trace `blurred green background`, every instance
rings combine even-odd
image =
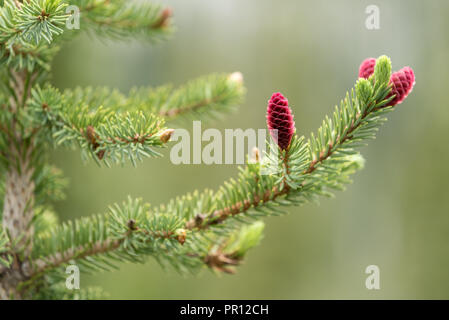
[[[360,62],[365,58],[387,54],[392,58],[394,71],[408,64],[416,71],[416,86],[409,98],[392,113],[376,139],[361,151],[367,160],[365,169],[354,176],[354,183],[331,199],[322,199],[320,207],[312,204],[290,209],[291,215],[266,219],[266,234],[260,246],[252,250],[236,275],[218,277],[206,270],[197,277],[183,277],[170,270],[164,270],[151,259],[144,265],[124,264],[119,271],[82,277],[80,286],[101,285],[113,298],[156,299],[174,298],[183,299],[235,298],[240,299],[432,298],[449,298],[449,108],[447,100],[449,81],[449,1],[349,1],[173,0],[160,3],[173,7],[177,32],[169,41],[153,46],[135,41],[115,43],[85,36],[67,44],[54,63],[53,84],[60,88],[91,85],[114,86],[126,92],[133,86],[171,83],[178,85],[192,78],[208,73],[242,71],[248,91],[246,100],[236,113],[224,117],[223,121],[203,123],[203,127],[232,128],[265,128],[266,101],[274,91],[280,91],[288,97],[294,113],[298,133],[307,135],[318,128],[323,118],[354,84]],[[156,205],[193,189],[216,188],[226,179],[236,175],[236,167],[228,165],[171,165],[167,148],[164,158],[147,160],[136,168],[130,167],[99,168],[92,162],[83,165],[78,151],[57,150],[51,157],[70,179],[66,200],[55,205],[63,220],[106,211],[110,204],[124,200],[129,195],[140,197]],[[379,265],[381,289],[370,291],[365,288],[365,268],[370,264]],[[365,7],[375,3],[380,9],[380,30],[365,29]]]

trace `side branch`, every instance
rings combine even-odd
[[[366,107],[362,113],[358,112],[347,127],[343,129],[344,134],[338,137],[334,140],[329,140],[321,152],[317,159],[311,159],[307,167],[302,173],[301,178],[303,182],[299,186],[299,188],[290,188],[286,181],[289,173],[288,160],[288,150],[283,161],[286,169],[284,177],[281,179],[279,184],[269,189],[265,189],[261,193],[253,194],[247,197],[254,200],[246,199],[235,203],[227,207],[213,211],[210,215],[198,214],[186,223],[186,229],[191,230],[201,230],[220,223],[231,217],[244,213],[249,210],[273,201],[283,196],[300,193],[306,183],[305,179],[316,171],[322,163],[329,159],[341,148],[350,142],[355,138],[354,134],[365,122],[369,117],[378,113],[387,112],[392,108],[387,108],[386,104],[391,98],[379,101],[379,103],[374,102]],[[263,194],[262,198],[257,194]],[[260,178],[256,175],[255,179]]]

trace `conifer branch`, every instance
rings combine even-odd
[[[222,223],[227,219],[244,213],[251,209],[263,206],[282,198],[288,202],[291,197],[303,196],[302,193],[306,193],[307,197],[313,196],[313,192],[320,193],[326,192],[322,188],[313,189],[321,184],[337,188],[342,186],[337,182],[343,178],[343,172],[354,162],[356,166],[360,166],[358,158],[347,158],[358,154],[350,147],[365,139],[374,138],[374,134],[377,129],[384,121],[383,115],[393,108],[385,106],[392,98],[386,99],[390,89],[388,80],[383,83],[379,81],[370,83],[364,79],[359,79],[356,88],[357,96],[353,91],[351,96],[347,95],[335,112],[332,121],[327,117],[323,125],[318,131],[317,139],[313,134],[307,145],[303,143],[303,139],[294,138],[289,149],[280,152],[281,163],[282,167],[280,171],[284,173],[275,185],[268,184],[268,188],[253,188],[253,194],[245,195],[243,200],[231,201],[228,206],[215,210],[208,215],[200,214],[190,219],[186,224],[186,229],[204,229]],[[244,184],[254,185],[258,183],[260,176],[253,177],[244,173],[238,183],[233,185]],[[389,79],[391,67],[378,71],[378,79]],[[389,59],[380,57],[378,69],[390,64]],[[387,72],[388,77],[379,75]],[[292,175],[290,170],[296,173]],[[252,179],[251,183],[246,179]]]
[[[95,109],[78,101],[74,104],[69,103],[67,97],[60,94],[56,89],[49,87],[44,89],[38,88],[32,92],[33,98],[30,103],[30,107],[36,127],[45,127],[50,129],[48,139],[58,145],[74,146],[78,145],[83,151],[83,157],[89,156],[97,161],[104,160],[105,164],[122,162],[126,159],[130,159],[134,164],[143,157],[160,156],[153,148],[163,146],[167,140],[161,139],[166,130],[163,120],[152,115],[147,115],[137,110],[129,112],[124,110],[120,112],[112,109],[106,109],[100,106]]]
[[[105,222],[93,224],[103,227],[90,228],[91,232],[103,231],[101,241],[98,235],[89,235],[88,247],[75,245],[79,250],[56,248],[51,248],[53,254],[36,261],[47,261],[34,271],[43,271],[64,264],[73,259],[96,258],[88,262],[100,269],[104,268],[105,260],[96,260],[99,255],[123,250],[122,244],[128,240],[134,230],[141,230],[136,226],[144,220],[147,226],[152,225],[143,234],[150,237],[150,241],[146,238],[141,238],[132,246],[155,257],[173,258],[177,265],[195,269],[200,264],[221,272],[233,272],[232,266],[238,265],[241,258],[233,251],[226,251],[220,243],[229,243],[225,239],[230,239],[242,221],[271,214],[283,213],[279,207],[302,203],[312,199],[318,195],[328,195],[327,189],[338,189],[348,182],[348,176],[361,167],[360,157],[353,147],[362,140],[372,138],[373,134],[384,121],[383,115],[394,108],[387,105],[392,97],[388,97],[390,90],[389,82],[374,79],[386,79],[391,72],[387,65],[391,62],[386,58],[380,58],[376,76],[369,80],[359,79],[354,91],[342,101],[340,108],[336,108],[332,121],[328,118],[318,132],[317,139],[313,135],[306,144],[304,138],[294,136],[288,148],[281,151],[278,157],[281,174],[264,176],[259,173],[261,169],[267,162],[248,163],[246,167],[241,169],[238,180],[232,179],[216,192],[208,191],[191,194],[175,199],[167,204],[149,211],[139,202],[130,201],[123,208],[115,207],[114,213],[120,227],[114,224],[112,220],[103,218],[99,220]],[[176,227],[169,227],[163,223],[155,223],[153,219],[159,219],[167,216],[176,220]],[[76,234],[75,230],[84,230],[82,227],[63,227],[63,233]],[[171,245],[161,242],[149,250],[148,246],[155,243],[157,239],[172,240]],[[38,252],[49,252],[38,241],[34,246]],[[118,227],[121,236],[111,236],[110,231]],[[140,212],[136,219],[130,219],[131,215],[123,212]],[[55,236],[69,239],[68,235]],[[136,261],[138,254],[129,261]],[[59,232],[51,231],[52,237]],[[74,242],[69,242],[72,249]],[[121,256],[122,260],[130,258]]]
[[[55,45],[56,37],[64,34],[64,38],[69,38],[80,34],[74,30],[67,32],[64,28],[69,16],[66,12],[67,5],[74,5],[79,7],[81,14],[81,20],[82,30],[93,31],[97,34],[118,39],[127,39],[131,36],[138,37],[152,41],[162,40],[172,33],[171,17],[172,13],[170,8],[163,9],[159,6],[149,3],[138,3],[134,1],[116,0],[112,1],[82,0],[67,1],[63,0],[31,0],[23,3],[12,0],[5,0],[0,9],[0,63],[4,63],[15,69],[27,68],[30,72],[38,67],[45,71],[49,71],[51,60],[59,50],[59,46]]]
[[[83,29],[92,30],[98,35],[109,37],[115,39],[129,39],[129,37],[137,37],[152,41],[163,39],[172,33],[171,19],[172,13],[170,8],[163,9],[161,6],[146,2],[140,2],[125,0],[116,0],[112,1],[108,0],[99,1],[93,0],[66,1],[71,4],[79,7],[81,14],[81,22]]]
[[[188,83],[184,86],[174,90],[169,87],[161,87],[153,89],[132,89],[128,97],[119,92],[105,88],[92,89],[92,88],[68,90],[62,93],[51,87],[33,89],[32,96],[29,106],[36,128],[46,127],[50,129],[51,135],[47,137],[49,141],[53,141],[58,145],[74,146],[76,144],[82,148],[84,159],[88,156],[98,161],[104,160],[106,164],[123,162],[125,158],[130,159],[133,164],[145,157],[160,156],[153,148],[164,146],[172,132],[163,126],[165,118],[172,120],[176,117],[183,115],[193,117],[216,116],[221,112],[225,112],[240,102],[244,91],[241,78],[235,80],[235,74],[228,75],[224,74],[203,77]]]
[[[187,236],[180,219],[164,214],[148,215],[148,207],[139,200],[135,201],[130,199],[121,206],[116,205],[110,208],[110,213],[104,216],[97,216],[74,221],[52,229],[38,236],[34,242],[32,260],[24,262],[23,271],[29,278],[36,278],[51,270],[75,261],[84,268],[88,270],[106,270],[114,267],[114,261],[141,261],[147,255],[170,262],[177,268],[185,267],[194,268],[206,265],[213,269],[228,272],[232,272],[230,267],[239,263],[247,251],[260,241],[263,226],[261,222],[242,229],[225,238],[221,237],[217,238],[210,235],[208,239],[199,237],[195,239],[196,235],[192,235],[187,244]],[[194,246],[200,244],[199,248]]]
[[[256,150],[255,159],[239,169],[238,177],[229,180],[216,190],[195,191],[153,208],[139,200],[130,199],[121,205],[113,205],[107,214],[92,216],[59,224],[51,203],[64,197],[65,180],[59,170],[49,165],[45,155],[51,145],[78,146],[84,156],[104,164],[131,162],[158,155],[157,149],[165,146],[174,132],[166,127],[164,122],[186,117],[191,118],[215,117],[241,102],[245,90],[241,73],[211,75],[193,80],[178,88],[170,86],[132,89],[128,95],[106,88],[79,88],[61,91],[49,85],[46,80],[52,59],[59,49],[58,40],[72,37],[79,32],[65,32],[64,25],[69,17],[65,10],[68,4],[80,7],[82,29],[115,39],[144,38],[151,41],[164,38],[172,31],[170,10],[152,4],[121,0],[29,0],[25,1],[3,0],[0,7],[0,63],[4,66],[0,74],[0,171],[5,174],[0,179],[0,270],[0,298],[70,298],[97,297],[101,292],[92,289],[71,295],[61,287],[61,276],[64,266],[75,263],[87,272],[115,269],[118,262],[144,262],[147,257],[153,257],[164,266],[169,265],[181,272],[195,272],[205,267],[217,272],[234,273],[235,267],[241,264],[249,249],[257,245],[262,236],[263,223],[255,220],[271,215],[283,214],[285,207],[317,200],[318,196],[330,196],[332,190],[341,190],[350,180],[350,175],[363,166],[363,159],[356,149],[372,138],[385,120],[385,116],[407,97],[414,85],[414,71],[407,66],[391,75],[391,61],[386,57],[366,59],[360,67],[358,81],[330,117],[326,117],[318,131],[307,140],[296,132],[292,113],[287,100],[279,93],[274,93],[268,104],[267,123],[274,144],[262,158]]]
[[[39,68],[48,72],[50,69],[50,63],[52,59],[59,50],[59,47],[55,45],[50,46],[44,43],[41,43],[37,45],[28,43],[15,44],[9,47],[4,43],[0,43],[0,63],[7,65],[15,70],[27,69],[30,72]]]
[[[44,40],[48,43],[52,43],[54,36],[62,34],[63,30],[62,28],[68,16],[65,12],[66,5],[60,0],[31,0],[19,3],[12,0],[4,0],[4,4],[0,9],[0,29],[1,33],[0,40],[0,45],[3,45],[13,51],[13,45],[30,44],[32,43],[37,44]]]
[[[242,102],[245,91],[242,75],[238,72],[228,74],[213,74],[195,79],[188,82],[184,85],[177,88],[170,86],[165,86],[154,88],[138,88],[132,89],[128,96],[128,99],[122,97],[117,99],[122,101],[119,105],[127,106],[125,108],[135,108],[155,114],[163,118],[167,121],[172,121],[180,117],[199,119],[207,117],[216,118],[222,114],[233,110],[235,106]]]
[[[52,285],[47,285],[43,284],[34,294],[31,298],[34,300],[98,300],[107,298],[110,296],[101,288],[97,287],[93,287],[81,288],[78,290],[67,290],[65,283],[57,283]]]
[[[188,114],[192,117],[201,117],[204,113],[214,115],[242,102],[241,98],[244,92],[243,81],[243,76],[238,72],[227,75],[212,75],[208,77],[200,78],[194,81],[189,82],[186,86],[180,88],[172,93],[166,104],[158,107],[159,111],[159,115],[169,120],[171,120],[181,115]]]

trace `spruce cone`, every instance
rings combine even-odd
[[[368,79],[374,72],[374,68],[376,63],[376,59],[374,58],[366,58],[361,64],[359,68],[359,78],[363,78]]]
[[[280,93],[278,92],[273,94],[271,98],[268,102],[267,115],[267,125],[273,138],[277,143],[282,150],[286,150],[289,146],[293,135],[295,131],[295,124],[293,120],[293,116],[291,110],[288,105],[288,100]],[[277,131],[277,137],[276,134],[276,129]]]
[[[388,106],[393,106],[401,103],[408,95],[412,90],[415,83],[415,78],[413,70],[407,66],[392,74],[390,80],[391,85],[392,83],[392,88],[390,93],[388,97],[395,95],[395,96],[388,104]]]

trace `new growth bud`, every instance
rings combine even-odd
[[[258,148],[256,147],[255,146],[252,150],[251,161],[255,163],[258,163],[260,160],[260,153]]]
[[[169,7],[168,7],[161,11],[159,20],[151,27],[154,28],[154,29],[168,27],[169,25],[169,21],[173,13],[172,9]]]
[[[167,129],[160,135],[160,139],[163,143],[167,143],[170,139],[172,136],[174,132],[174,129]]]
[[[241,72],[232,72],[228,77],[228,79],[229,81],[240,85],[243,84],[243,76]]]
[[[185,229],[178,229],[175,232],[176,237],[177,235],[177,241],[182,245],[184,244],[186,240],[187,234]]]

